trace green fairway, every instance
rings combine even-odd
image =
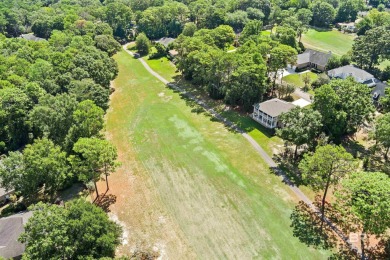
[[[227,129],[220,123],[201,112],[190,102],[183,100],[179,95],[159,82],[145,70],[141,63],[123,51],[114,56],[119,66],[119,74],[114,84],[116,90],[112,96],[110,109],[107,115],[107,136],[116,145],[122,165],[118,171],[110,177],[111,192],[118,198],[111,211],[127,229],[127,243],[120,248],[121,253],[129,254],[139,244],[146,248],[158,248],[162,258],[185,259],[251,259],[255,258],[270,259],[327,259],[328,252],[312,249],[301,243],[292,234],[289,216],[297,200],[285,184],[277,177],[270,173],[268,168],[258,154],[244,137]]]
[[[169,81],[173,81],[174,77],[179,74],[176,70],[176,67],[165,57],[161,57],[163,58],[155,59],[151,59],[145,58],[145,60],[152,69]]]
[[[309,29],[307,33],[302,36],[302,42],[306,48],[316,49],[323,51],[331,51],[336,55],[340,56],[346,54],[352,47],[353,41],[355,36],[351,34],[345,34],[341,32],[336,30],[326,31],[317,31],[313,29]]]
[[[284,77],[283,78],[283,82],[292,84],[296,86],[301,88],[304,87],[304,83],[302,79],[303,75],[303,73],[299,74],[291,74]],[[310,75],[311,83],[317,79],[318,78],[318,74],[314,73],[309,71],[310,72],[304,72]]]

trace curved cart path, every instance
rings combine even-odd
[[[149,66],[143,58],[138,58],[148,72],[149,72],[168,87],[173,89],[179,92],[194,101],[206,110],[211,114],[217,119],[222,122],[228,127],[240,133],[243,137],[247,139],[252,146],[259,154],[266,163],[288,186],[297,197],[311,207],[314,211],[319,213],[319,211],[312,202],[297,186],[292,183],[284,172],[279,168],[275,162],[254,139],[249,135],[242,129],[237,126],[232,122],[225,118],[210,107],[203,101],[197,98],[183,89],[178,86],[177,84],[171,83],[156,72]],[[349,245],[353,250],[359,250],[351,244],[348,237],[347,237],[329,220],[325,218],[325,222],[337,233],[339,237]],[[135,55],[126,48],[135,42],[131,42],[122,46],[123,48],[129,55],[133,56]]]

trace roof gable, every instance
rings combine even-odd
[[[280,115],[289,111],[296,106],[291,103],[276,98],[260,103],[256,105],[259,109],[261,111],[267,114],[272,117],[276,117]]]
[[[32,214],[32,212],[25,212],[27,213],[18,214],[8,217],[0,219],[0,257],[9,258],[13,258],[22,255],[25,249],[25,245],[19,242],[18,239],[21,233],[24,232],[24,226],[28,219]]]
[[[333,69],[329,71],[328,70],[328,75],[332,77],[335,77],[343,75],[346,76],[351,76],[356,79],[359,79],[364,81],[368,79],[374,78],[374,76],[366,71],[352,65],[348,65]]]
[[[305,52],[302,53],[298,55],[297,64],[311,63],[316,64],[322,66],[326,66],[329,60],[332,55],[331,51],[327,53],[310,49],[306,49]]]

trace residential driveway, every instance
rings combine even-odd
[[[303,99],[304,99],[309,102],[312,103],[313,99],[313,96],[310,94],[301,90],[300,88],[296,88],[294,92],[294,94],[298,96]]]
[[[376,93],[380,95],[379,97],[384,97],[385,93],[385,89],[390,86],[387,85],[387,84],[380,81],[378,82],[377,82],[376,86],[372,88],[372,94],[373,96],[375,92]]]

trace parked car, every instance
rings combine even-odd
[[[367,80],[362,83],[366,85],[369,87],[375,87],[377,83],[377,80],[373,78],[368,80]]]
[[[141,57],[142,56],[138,53],[135,53],[133,54],[134,58],[138,58],[137,59]]]

